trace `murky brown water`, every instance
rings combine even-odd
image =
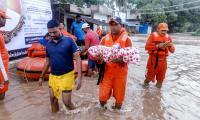
[[[145,69],[146,64],[147,56],[144,50],[144,43],[134,43],[140,49],[142,58],[141,62],[139,66],[131,65],[129,67],[129,79],[128,79],[126,96],[123,108],[120,112],[118,111],[113,111],[110,107],[114,102],[113,98],[110,100],[108,106],[108,110],[104,110],[100,109],[98,102],[98,88],[96,85],[97,80],[93,78],[89,78],[85,77],[84,80],[82,89],[79,91],[74,91],[73,97],[73,101],[78,105],[78,109],[71,111],[67,111],[63,109],[58,113],[54,114],[51,113],[47,83],[42,87],[38,87],[37,82],[29,82],[28,84],[19,79],[17,75],[12,71],[10,75],[11,82],[9,92],[8,91],[4,101],[0,101],[0,120],[199,120],[200,118],[200,57],[199,46],[183,45],[176,45],[177,50],[175,54],[169,57],[168,71],[166,80],[161,90],[156,89],[152,83],[149,89],[144,89],[141,85],[144,79]]]

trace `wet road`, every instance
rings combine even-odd
[[[10,88],[8,93],[7,91],[6,97],[4,101],[0,101],[0,120],[199,120],[200,118],[200,57],[199,46],[185,45],[176,45],[176,53],[170,56],[168,60],[168,68],[167,77],[161,90],[156,89],[154,84],[151,84],[148,89],[144,89],[141,85],[144,79],[147,56],[144,50],[144,42],[135,42],[134,45],[140,49],[142,58],[140,63],[138,66],[134,65],[129,65],[129,74],[127,86],[126,96],[123,108],[121,111],[114,111],[110,108],[114,101],[115,100],[111,99],[108,104],[108,110],[104,110],[100,109],[98,102],[98,87],[96,86],[97,78],[90,78],[84,77],[83,85],[81,91],[74,91],[73,100],[78,107],[77,109],[72,111],[68,111],[63,108],[61,102],[61,111],[53,115],[50,110],[50,106],[47,82],[42,87],[38,87],[37,82],[31,82],[27,83],[22,80],[20,80],[13,70],[10,73]]]

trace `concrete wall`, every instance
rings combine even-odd
[[[151,34],[152,32],[152,26],[148,26],[148,29],[147,34]]]
[[[122,20],[122,22],[126,22],[126,13],[118,11],[114,11],[113,14],[114,17],[120,17]]]
[[[94,20],[95,19],[97,19],[103,21],[104,19],[107,23],[108,19],[108,16],[96,13],[93,15]]]
[[[141,14],[139,13],[131,13],[130,11],[128,12],[127,13],[127,18],[125,19],[137,19],[137,18],[141,19]]]
[[[75,13],[87,15],[91,15],[91,9],[89,8],[85,8],[77,7],[76,5],[72,4],[70,4],[70,12]]]
[[[103,15],[112,16],[113,10],[112,9],[102,5],[93,5],[90,7],[93,14],[96,13],[102,14]]]
[[[97,13],[94,13],[93,16],[94,19],[99,19],[97,20],[108,22],[109,18],[108,16]],[[98,29],[97,28],[97,25],[94,25],[94,30]],[[106,28],[105,28],[106,30],[108,29]],[[102,30],[102,25],[101,28]]]

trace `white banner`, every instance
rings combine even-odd
[[[5,31],[8,37],[7,41],[6,46],[9,51],[10,56],[14,58],[21,56],[25,56],[23,55],[26,54],[26,50],[30,45],[30,44],[35,42],[41,39],[47,32],[47,22],[52,18],[51,5],[50,0],[0,0],[0,8],[1,8],[6,11],[6,14],[12,19],[7,19],[6,21],[6,25],[4,28],[0,28],[0,30],[1,30]]]
[[[30,44],[36,41],[38,41],[38,39],[41,39],[47,32],[47,23],[52,17],[51,7],[50,4],[50,0],[23,0],[23,4],[22,2],[24,12],[25,20],[24,32],[25,40],[25,44]]]

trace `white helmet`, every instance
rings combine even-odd
[[[90,25],[88,23],[84,23],[82,26],[82,29],[86,28],[90,28]]]

